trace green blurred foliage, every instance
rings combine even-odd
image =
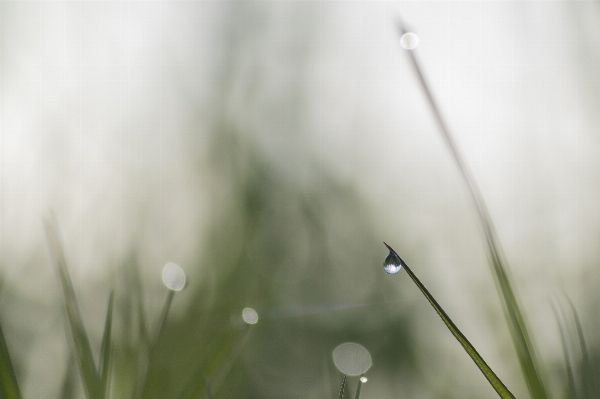
[[[75,284],[75,292],[81,303],[102,302],[102,310],[95,313],[82,304],[83,318],[88,327],[93,354],[99,359],[102,328],[89,328],[90,320],[104,320],[109,291],[115,291],[111,372],[111,397],[175,398],[189,396],[209,397],[207,383],[214,398],[334,398],[339,391],[341,376],[331,361],[331,350],[341,343],[354,340],[369,349],[374,363],[360,397],[369,398],[374,391],[394,392],[394,398],[424,392],[435,398],[481,397],[481,393],[455,390],[451,381],[435,386],[426,386],[433,378],[419,360],[415,323],[416,316],[412,298],[416,289],[402,277],[394,278],[383,273],[381,263],[386,253],[380,231],[387,228],[373,223],[381,217],[354,187],[338,182],[313,155],[305,153],[305,168],[300,174],[284,164],[288,154],[269,154],[256,142],[260,132],[244,124],[245,106],[260,104],[261,117],[281,127],[281,141],[301,142],[309,128],[303,119],[309,100],[306,95],[315,23],[311,17],[322,10],[321,6],[297,5],[300,25],[288,54],[289,65],[278,65],[292,76],[275,95],[259,88],[271,77],[256,64],[246,80],[239,76],[255,44],[268,39],[265,26],[269,20],[266,3],[228,2],[216,37],[215,66],[210,77],[210,93],[200,102],[188,88],[186,79],[179,80],[181,94],[196,112],[184,123],[190,128],[185,133],[189,152],[198,157],[188,165],[200,175],[210,175],[209,184],[200,188],[209,194],[209,220],[198,220],[197,252],[194,263],[182,265],[191,278],[187,289],[173,298],[173,308],[160,335],[156,338],[161,303],[168,293],[153,286],[143,259],[145,246],[132,244],[129,257],[106,265],[112,272],[100,292]],[[50,305],[37,303],[1,279],[0,314],[18,380],[36,380],[29,373],[30,348],[44,331],[29,328],[34,321],[60,316],[52,327],[65,322],[58,299]],[[57,398],[82,398],[83,391],[74,356],[65,350],[66,369],[47,370],[56,376]],[[598,368],[600,357],[596,337],[592,337],[586,367],[578,357],[573,367],[581,377]],[[244,325],[240,314],[246,306],[258,310],[259,323],[252,326]],[[346,395],[355,389],[357,381],[349,378]],[[59,291],[58,277],[48,290]],[[433,361],[447,357],[440,350]],[[407,248],[406,252],[416,253],[420,248]],[[399,286],[414,290],[401,293]],[[68,341],[68,330],[63,331],[64,341]],[[409,213],[401,203],[397,209]]]

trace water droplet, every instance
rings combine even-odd
[[[407,32],[402,35],[400,39],[400,43],[402,47],[409,50],[413,50],[414,49],[418,46],[419,42],[419,38],[415,33],[411,32]]]
[[[244,308],[242,312],[242,317],[244,321],[248,324],[256,324],[258,321],[258,315],[256,311],[254,309],[250,308]]]
[[[370,353],[362,346],[355,343],[348,342],[340,345],[333,350],[333,359],[336,366],[342,373],[352,376],[363,374],[371,367],[372,363]]]
[[[182,268],[178,265],[174,263],[167,263],[163,268],[162,274],[162,278],[165,285],[170,289],[174,291],[181,291],[185,286],[186,281],[186,277],[185,273]]]
[[[365,376],[361,376],[360,378],[360,382],[362,383],[366,383],[368,380],[369,379]]]
[[[402,268],[403,262],[396,253],[390,251],[383,263],[384,270],[388,273],[391,274],[395,274],[399,272]]]

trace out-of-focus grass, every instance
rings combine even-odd
[[[5,340],[0,322],[0,398],[11,399],[20,399],[21,397],[20,390],[15,375],[7,344]]]
[[[597,378],[599,367],[592,362],[592,357],[597,356],[597,352],[591,351],[588,347],[578,313],[568,297],[564,297],[564,301],[557,301],[554,310],[557,321],[564,357],[564,364],[563,368],[566,375],[565,397],[577,399],[590,399],[600,397],[600,385]]]
[[[417,77],[418,81],[427,100],[442,137],[467,187],[475,208],[482,228],[490,263],[499,293],[507,319],[510,332],[520,365],[522,373],[529,389],[530,394],[533,399],[548,399],[547,389],[543,380],[544,373],[539,364],[535,348],[519,303],[512,287],[505,259],[490,215],[477,183],[465,159],[462,155],[441,113],[435,97],[426,80],[419,62],[412,50],[406,50]],[[407,33],[402,21],[397,20],[400,36]]]
[[[210,107],[199,106],[197,121],[210,119],[213,138],[210,160],[198,161],[198,170],[209,165],[214,184],[204,188],[212,196],[210,221],[201,221],[208,234],[191,238],[198,241],[198,255],[185,268],[195,273],[187,293],[175,296],[148,288],[147,264],[139,264],[135,256],[144,252],[144,247],[133,248],[131,258],[124,260],[118,274],[124,280],[106,284],[106,292],[115,289],[106,314],[104,339],[88,336],[90,350],[79,349],[98,370],[99,379],[111,397],[187,397],[191,396],[251,398],[308,397],[334,397],[340,384],[334,371],[314,367],[315,359],[329,358],[330,349],[347,340],[360,340],[371,350],[376,361],[373,372],[392,381],[402,380],[405,386],[418,385],[426,371],[417,368],[410,310],[390,310],[384,302],[390,300],[391,289],[377,262],[379,241],[366,206],[351,188],[341,185],[317,167],[306,172],[318,176],[312,186],[303,184],[281,171],[280,165],[269,163],[248,137],[254,136],[230,105],[241,97],[249,103],[255,102],[254,93],[235,93],[236,73],[246,60],[240,58],[243,49],[254,42],[261,27],[246,16],[245,9],[238,4],[232,6],[232,14],[245,15],[242,19],[230,18],[231,24],[219,38],[224,58],[215,79],[217,90]],[[76,370],[81,361],[70,362],[59,397],[68,398],[76,395]],[[262,316],[259,324],[251,327],[239,324],[241,308],[254,306]],[[298,119],[302,119],[298,92],[280,99]],[[170,317],[149,305],[156,295],[162,300],[164,294],[174,309]],[[336,305],[351,305],[354,292],[364,307],[360,311],[336,309]],[[74,287],[80,297],[90,295],[83,287]],[[375,267],[382,276],[374,278],[366,271]],[[464,397],[465,393],[444,392],[445,397]],[[292,129],[297,121],[286,120],[281,124]],[[74,315],[77,331],[86,331]],[[319,165],[318,160],[308,159],[307,165]],[[297,79],[298,88],[306,83]],[[203,125],[192,120],[189,125]]]
[[[88,334],[83,323],[72,282],[68,270],[62,246],[60,242],[57,230],[52,220],[48,219],[45,224],[47,235],[52,257],[58,271],[63,292],[64,299],[64,303],[71,334],[69,342],[72,343],[75,355],[88,397],[90,399],[104,399],[106,390],[106,387],[96,367],[91,348]],[[108,317],[106,321],[110,324]]]
[[[101,383],[104,388],[105,394],[110,390],[110,381],[109,377],[111,357],[111,344],[112,324],[113,314],[114,296],[114,292],[111,292],[108,304],[104,330],[100,351],[100,356],[98,370],[100,375]]]

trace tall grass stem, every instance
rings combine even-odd
[[[426,97],[442,136],[461,175],[467,187],[474,205],[485,236],[488,252],[496,283],[503,301],[505,313],[507,317],[511,335],[522,371],[530,393],[533,399],[547,399],[548,395],[543,380],[535,349],[515,294],[512,288],[506,268],[503,254],[490,216],[476,181],[472,173],[454,140],[425,78],[418,60],[413,50],[408,50],[408,55],[422,90]],[[397,20],[397,25],[401,36],[407,32],[401,20]]]

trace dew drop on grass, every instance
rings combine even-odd
[[[406,32],[408,33],[403,34],[400,39],[400,43],[402,47],[408,50],[412,50],[416,48],[418,46],[419,42],[419,38],[415,33],[411,32]]]
[[[250,308],[244,308],[242,312],[242,317],[244,321],[248,324],[256,324],[258,321],[258,315],[256,311],[254,309]]]
[[[363,346],[352,342],[348,342],[340,345],[333,350],[333,359],[336,366],[341,372],[347,375],[352,376],[360,375],[366,372],[371,367],[372,363],[370,354]]]
[[[174,263],[167,263],[163,268],[162,274],[162,278],[165,285],[170,289],[174,291],[181,291],[185,287],[186,277],[185,273],[182,268],[178,265]]]
[[[399,257],[398,255],[391,251],[390,251],[383,263],[384,270],[388,273],[391,274],[395,274],[399,272],[402,268],[403,262]]]
[[[360,378],[360,382],[362,383],[366,383],[368,380],[369,379],[365,376],[361,376]]]

